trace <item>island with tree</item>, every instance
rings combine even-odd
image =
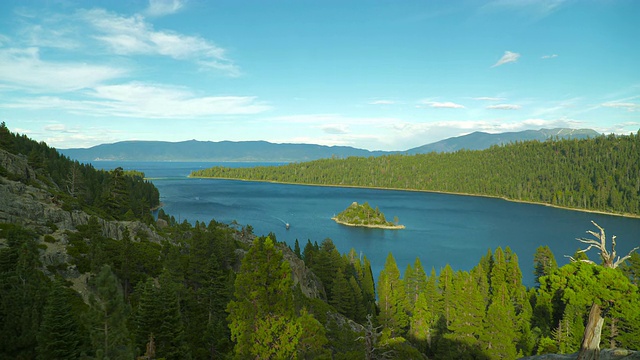
[[[394,217],[394,222],[387,221],[384,214],[377,207],[374,209],[366,202],[359,204],[357,202],[353,202],[350,206],[340,213],[331,218],[333,220],[342,225],[374,228],[391,229],[404,229],[406,226],[398,224],[398,218]]]

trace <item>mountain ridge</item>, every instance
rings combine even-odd
[[[484,132],[476,132],[447,139],[402,151],[373,151],[346,146],[330,146],[314,144],[274,143],[263,141],[207,141],[189,140],[177,142],[128,140],[109,144],[102,144],[87,148],[57,149],[63,154],[73,159],[84,162],[99,161],[195,161],[228,162],[252,161],[257,162],[302,162],[334,157],[343,158],[353,156],[364,157],[388,155],[402,153],[412,155],[433,152],[454,152],[462,149],[473,150],[482,150],[494,145],[501,145],[513,142],[533,140],[542,141],[555,138],[583,138],[601,136],[595,130],[587,129],[554,128],[550,129],[530,130],[492,134]]]

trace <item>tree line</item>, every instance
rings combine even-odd
[[[435,153],[412,155],[391,155],[376,157],[352,157],[345,159],[327,159],[276,166],[244,168],[215,167],[192,172],[191,176],[284,182],[291,183],[385,188],[450,192],[502,197],[515,200],[537,202],[572,208],[639,215],[640,211],[640,132],[622,136],[610,135],[587,139],[573,139],[518,142],[475,151],[461,150],[454,153]]]

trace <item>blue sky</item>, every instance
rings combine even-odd
[[[24,1],[0,1],[0,118],[10,129],[58,148],[86,147],[125,140],[184,140],[223,141],[264,140],[279,143],[308,143],[351,146],[373,150],[403,150],[474,131],[499,132],[558,127],[591,128],[604,133],[636,133],[640,127],[640,3],[633,0],[352,1],[226,1],[186,0],[79,1],[70,0]]]

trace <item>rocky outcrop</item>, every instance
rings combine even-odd
[[[42,234],[47,234],[51,232],[50,225],[54,224],[58,229],[74,231],[78,225],[83,225],[88,223],[90,215],[80,210],[65,211],[54,195],[41,183],[36,186],[29,185],[30,182],[16,181],[0,176],[0,222],[18,224]],[[144,237],[152,241],[160,242],[162,238],[152,229],[145,224],[138,222],[116,221],[107,221],[99,218],[103,233],[105,237],[121,240],[125,229],[128,229],[132,237]],[[35,172],[28,164],[26,158],[14,155],[0,149],[0,165],[9,172],[9,177],[23,179],[25,177],[29,179],[35,179]]]
[[[640,360],[640,352],[623,349],[601,349],[599,360]],[[578,353],[572,354],[548,354],[525,357],[519,360],[573,360],[577,359]]]
[[[326,300],[326,295],[324,287],[318,277],[310,270],[306,266],[304,262],[287,246],[282,246],[281,249],[282,250],[284,259],[288,261],[291,267],[292,273],[292,277],[294,284],[299,284],[303,294],[310,298],[317,298]]]
[[[17,179],[24,181],[35,180],[36,178],[36,174],[34,170],[29,166],[26,156],[22,155],[15,155],[8,152],[0,148],[0,167],[5,169],[8,173],[13,175]]]

